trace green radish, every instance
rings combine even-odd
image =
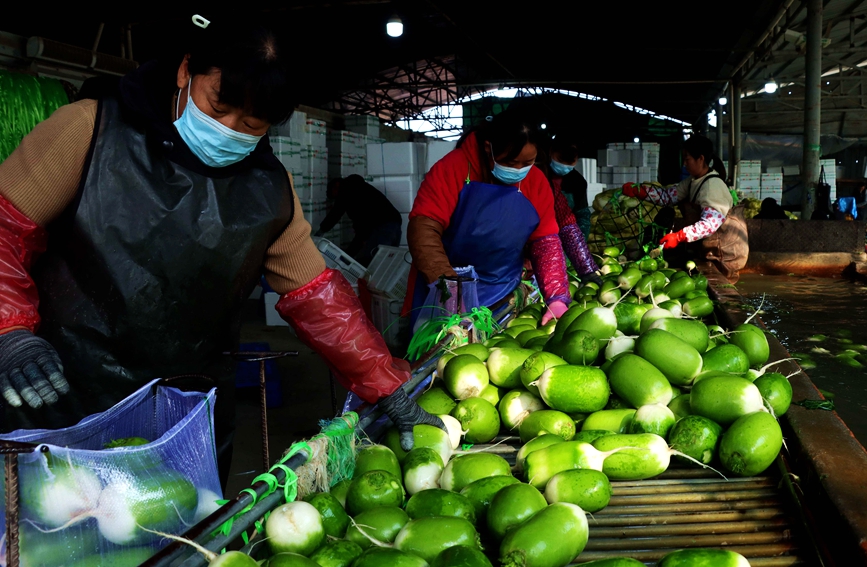
[[[103,449],[111,449],[123,447],[127,447],[147,445],[150,441],[141,437],[127,437],[125,438],[119,438],[111,440],[103,445]]]
[[[551,504],[558,502],[566,502],[577,505],[587,512],[593,513],[605,508],[609,503],[613,492],[608,478],[601,471],[590,469],[577,469],[564,471],[556,474],[547,482],[544,494],[546,501]]]
[[[416,401],[420,407],[432,415],[447,414],[455,407],[456,403],[446,391],[440,387],[433,387],[420,395]]]
[[[500,417],[496,408],[489,401],[476,397],[472,397],[460,401],[452,412],[452,416],[460,422],[464,435],[465,440],[470,443],[486,443],[492,440],[500,430]]]
[[[520,373],[523,367],[523,363],[536,352],[529,349],[493,348],[487,362],[487,368],[491,383],[501,387],[510,389],[521,385],[520,377]]]
[[[702,371],[718,371],[736,374],[743,374],[748,370],[750,365],[748,356],[741,348],[734,344],[722,344],[708,350],[702,354],[703,364]]]
[[[581,567],[645,567],[645,564],[635,559],[624,557],[618,557],[616,558],[601,559],[583,563],[581,563]]]
[[[582,430],[575,435],[572,441],[579,441],[587,443],[592,443],[596,439],[603,436],[608,435],[614,434],[615,432],[607,430]]]
[[[772,408],[774,416],[778,417],[786,413],[791,403],[793,394],[792,387],[787,377],[779,373],[766,373],[755,380],[755,384],[766,403]]]
[[[394,544],[396,549],[417,555],[429,563],[435,559],[442,551],[457,545],[464,545],[480,548],[479,536],[472,523],[463,518],[455,517],[423,517],[409,521],[399,533]]]
[[[352,541],[344,540],[330,540],[325,543],[310,556],[311,560],[321,567],[350,567],[354,559],[358,557],[363,551],[362,547]]]
[[[584,511],[578,506],[564,502],[557,502],[541,510],[506,535],[500,546],[500,562],[503,567],[531,567],[564,566],[570,563],[582,552],[588,541],[588,522]]]
[[[507,328],[502,332],[506,335],[516,340],[520,344],[517,340],[518,335],[528,330],[534,330],[537,328],[535,320],[532,324],[525,322],[529,319],[515,319],[518,323]]]
[[[316,508],[320,515],[325,533],[328,536],[336,538],[343,538],[349,525],[350,520],[339,500],[328,492],[319,492],[307,495],[304,500],[312,505]]]
[[[538,379],[544,371],[551,367],[563,365],[568,363],[560,357],[552,353],[543,351],[534,354],[527,358],[522,366],[519,376],[523,387],[533,394],[539,396],[538,387],[529,385]]]
[[[497,406],[501,398],[501,393],[506,390],[490,383],[484,388],[483,388],[478,397],[487,401],[493,405]]]
[[[367,510],[355,516],[351,526],[347,530],[345,539],[357,545],[362,551],[372,546],[392,543],[400,531],[410,520],[408,513],[396,506],[385,506]]]
[[[430,567],[492,567],[491,563],[483,553],[474,547],[460,545],[451,547],[443,551],[431,562]]]
[[[533,452],[550,446],[559,443],[565,442],[561,437],[551,434],[542,434],[530,440],[522,445],[517,454],[516,459],[516,471],[521,474],[524,470],[527,456]]]
[[[645,257],[639,261],[638,267],[644,272],[656,272],[659,268],[659,264],[657,260],[653,258],[649,257]]]
[[[668,407],[673,413],[678,420],[683,418],[692,414],[689,394],[685,394],[672,399],[670,403],[669,401]]]
[[[710,419],[700,416],[689,415],[677,421],[669,433],[667,439],[671,448],[680,452],[704,464],[710,464],[718,450],[722,427]],[[691,464],[690,460],[675,456],[677,460],[686,464]]]
[[[520,483],[518,479],[510,474],[508,475],[499,475],[480,479],[473,482],[461,489],[460,494],[466,497],[473,505],[478,525],[486,525],[487,512],[491,502],[498,492],[503,488],[510,485]]]
[[[645,312],[653,306],[645,304],[634,304],[625,302],[621,302],[613,308],[617,322],[617,330],[627,335],[637,335],[640,331],[640,322]]]
[[[634,407],[638,407],[648,404],[668,404],[671,400],[672,393],[671,386],[666,376],[652,364],[641,357],[627,352],[613,361],[607,372],[611,388],[614,393]]]
[[[661,329],[668,332],[689,344],[701,354],[708,350],[709,338],[708,327],[700,321],[696,320],[673,318],[661,318],[650,325],[649,329]]]
[[[612,394],[609,400],[604,409],[608,410],[615,409],[634,409],[625,401],[621,398],[615,394]]]
[[[638,282],[641,279],[642,275],[641,271],[633,267],[626,269],[618,275],[618,284],[621,290],[626,291],[632,289]]]
[[[670,553],[666,555],[657,563],[657,567],[750,567],[750,563],[743,555],[729,550],[719,549],[682,549]]]
[[[439,427],[423,424],[413,426],[414,448],[423,447],[428,447],[437,451],[445,463],[451,456],[453,448],[450,434]],[[400,462],[404,460],[407,454],[400,446],[399,439],[399,432],[395,427],[391,427],[385,431],[383,438],[383,443],[393,451]]]
[[[616,282],[611,282],[608,286],[603,285],[603,286],[598,295],[599,300],[602,305],[606,306],[614,304],[621,299],[622,293]]]
[[[580,412],[585,413],[597,411],[605,407],[611,392],[605,373],[596,367],[566,365],[553,367],[547,370],[541,375],[537,383],[543,401],[552,408],[564,412]]]
[[[489,385],[489,377],[487,367],[479,359],[472,355],[457,355],[447,362],[444,369],[443,380],[447,390],[454,398],[461,400],[471,397],[477,397],[485,386]]]
[[[729,338],[729,342],[738,346],[746,353],[749,359],[750,366],[757,367],[764,365],[767,361],[769,357],[769,344],[766,336],[763,330],[756,326],[748,323],[744,323],[734,328],[730,334]]]
[[[598,356],[600,349],[600,343],[590,331],[578,329],[579,330],[569,330],[563,338],[551,348],[551,352],[561,357],[570,364],[575,365],[585,365],[592,364]]]
[[[519,427],[519,435],[523,444],[537,436],[546,433],[556,434],[566,441],[570,440],[575,435],[575,423],[566,413],[555,410],[540,410],[527,415]]]
[[[624,433],[628,432],[630,426],[636,410],[634,409],[608,409],[595,412],[589,415],[582,424],[582,431],[595,430],[605,430],[617,433]]]
[[[707,298],[710,296],[706,290],[694,290],[689,292],[682,297],[686,300],[702,297],[703,298]]]
[[[319,547],[325,539],[325,532],[319,512],[313,505],[303,501],[295,501],[279,506],[272,510],[265,523],[265,537],[269,548],[273,554],[285,552],[298,553],[305,556],[309,555]],[[382,471],[373,471],[365,474],[389,474]]]
[[[782,433],[778,421],[771,415],[763,410],[737,418],[723,435],[720,442],[719,451],[720,460],[725,468],[739,476],[754,476],[760,474],[771,465],[779,453],[782,446]]]
[[[403,488],[398,477],[385,471],[375,470],[354,477],[347,494],[346,501],[346,511],[353,516],[370,509],[382,506],[400,506],[403,502],[404,497]]]
[[[672,319],[681,319],[683,315],[681,303],[677,300],[673,300],[668,300],[658,302],[658,307],[662,308],[671,312],[673,316]]]
[[[401,477],[401,468],[397,458],[393,451],[386,446],[376,444],[363,447],[356,456],[354,475],[358,476],[372,470],[382,470],[390,473],[399,478]]]
[[[538,337],[532,339],[526,343],[525,348],[532,350],[535,352],[539,352],[543,351],[545,347],[548,343],[550,339],[550,335],[547,335]]]
[[[86,515],[97,509],[102,488],[102,483],[95,473],[87,467],[72,464],[60,457],[56,458],[41,455],[31,464],[22,464],[21,487],[21,504],[33,515],[27,514],[39,523],[49,528],[58,528],[69,524],[81,516]]]
[[[106,565],[121,567],[133,567],[144,563],[154,555],[155,551],[153,547],[137,547],[123,549],[119,551],[103,551],[96,555],[91,555],[71,564],[72,567],[102,567]],[[234,551],[219,555],[202,548],[200,554],[206,552],[210,555],[204,555],[208,558],[213,556],[213,560],[209,560],[208,567],[255,567],[259,564],[248,556],[240,552]],[[22,559],[25,552],[22,550]],[[22,566],[27,565],[21,561]],[[58,566],[65,563],[57,563]]]
[[[536,513],[547,506],[547,502],[538,489],[528,484],[519,483],[502,488],[493,499],[488,509],[487,520],[487,527],[496,540],[502,540],[508,530],[519,525]]]
[[[265,562],[264,567],[320,567],[318,563],[300,554],[287,552],[283,552],[272,556]]]
[[[524,472],[529,484],[542,490],[551,478],[561,472],[576,469],[584,469],[603,470],[604,460],[610,455],[623,449],[619,448],[612,452],[602,452],[596,449],[592,444],[575,441],[562,442],[530,453],[526,459]]]
[[[693,278],[695,285],[695,290],[706,291],[708,284],[708,279],[702,274],[700,273],[693,276]]]
[[[336,498],[345,509],[346,505],[346,496],[352,481],[351,479],[345,479],[335,484],[329,489],[329,493]]]
[[[532,412],[544,409],[545,405],[539,397],[523,389],[514,389],[505,394],[500,402],[498,409],[500,417],[500,421],[503,426],[509,430],[513,430],[519,427],[521,422]]]
[[[606,360],[610,360],[622,353],[633,352],[635,341],[634,337],[624,335],[618,330],[615,335],[615,336],[610,339],[605,349],[604,354]]]
[[[411,553],[404,552],[396,549],[381,547],[373,547],[363,552],[352,564],[352,567],[429,567],[429,563],[420,557]]]
[[[683,312],[685,316],[696,318],[702,318],[708,316],[713,313],[714,309],[713,301],[709,297],[703,296],[699,296],[688,299],[682,303]]]
[[[516,338],[523,348],[526,348],[526,345],[533,339],[541,337],[548,337],[549,335],[548,330],[544,328],[538,328],[525,331],[519,334]]]
[[[639,333],[642,334],[646,332],[656,320],[667,318],[674,318],[674,314],[669,310],[657,307],[655,307],[646,311],[642,317],[639,326]]]
[[[764,409],[761,393],[753,383],[741,377],[732,375],[728,376],[721,375],[708,377],[696,382],[690,394],[690,406],[693,414],[709,418],[725,427],[733,423],[738,418]]]
[[[555,326],[555,330],[552,336],[552,341],[559,341],[564,336],[566,331],[573,321],[587,309],[587,308],[577,302],[573,302],[569,308],[557,322]]]
[[[723,344],[727,344],[729,341],[725,329],[717,325],[712,324],[707,326],[709,335],[709,348]]]
[[[474,481],[488,477],[511,474],[511,465],[502,457],[489,453],[480,452],[457,455],[447,463],[440,480],[440,486],[445,489],[457,492]]]
[[[474,504],[467,498],[459,493],[438,488],[434,488],[418,492],[409,499],[406,505],[406,512],[410,519],[425,517],[438,516],[461,517],[475,524],[476,518]]]
[[[439,480],[444,469],[444,464],[439,453],[427,447],[418,447],[409,452],[403,463],[403,481],[407,494],[412,495],[427,489],[439,487]]]
[[[599,438],[593,442],[593,446],[600,451],[607,452],[617,451],[604,459],[602,471],[610,480],[641,480],[654,477],[666,471],[670,463],[670,455],[679,453],[670,449],[664,439],[657,435],[649,433],[633,434],[612,435]]]
[[[672,280],[669,284],[665,286],[664,291],[670,298],[677,298],[681,297],[695,289],[695,283],[693,279],[688,277],[683,277],[678,279]]]
[[[450,446],[452,450],[456,450],[461,444],[461,440],[463,436],[463,430],[459,421],[451,415],[440,414],[438,416],[446,427],[447,434],[450,441]]]
[[[665,405],[655,403],[640,406],[636,412],[631,423],[629,432],[634,434],[643,433],[652,433],[665,438],[672,427],[674,426],[676,419],[672,411]]]
[[[612,337],[617,329],[617,320],[613,310],[605,307],[596,307],[586,311],[577,317],[568,328],[567,333],[572,331],[581,330],[589,331],[596,339],[600,341],[600,347],[604,348],[605,342]]]
[[[22,567],[41,566],[56,566],[74,564],[91,556],[106,551],[101,547],[100,537],[97,530],[91,529],[71,530],[49,533],[43,533],[42,528],[38,528],[28,520],[19,522],[19,543],[20,559],[19,563]],[[143,561],[150,556],[146,556],[139,561]]]
[[[702,358],[699,352],[689,344],[672,334],[660,329],[649,329],[636,340],[635,353],[649,362],[662,372],[671,383],[677,386],[689,385],[702,369]]]
[[[643,299],[651,295],[654,283],[654,280],[651,274],[645,274],[635,285],[633,288],[634,293],[640,298]]]

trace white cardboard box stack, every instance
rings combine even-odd
[[[782,173],[765,173],[761,175],[761,199],[770,198],[774,198],[778,204],[782,204],[783,184],[783,177]]]
[[[401,142],[397,143],[367,143],[368,173],[371,177],[370,183],[384,193],[401,214],[402,222],[401,246],[407,246],[406,235],[409,213],[424,174],[427,170],[427,156],[428,144],[420,142]],[[445,149],[435,146],[438,154]]]
[[[585,179],[589,184],[593,184],[597,183],[597,160],[590,158],[579,158],[578,162],[576,163],[575,168]]]
[[[344,119],[346,130],[366,136],[377,138],[380,136],[380,122],[377,117],[368,115],[346,115]]]
[[[619,187],[628,182],[635,182],[656,181],[658,176],[660,146],[656,143],[609,143],[606,149],[598,150],[597,169],[597,182],[612,187]]]
[[[355,132],[340,130],[328,131],[327,137],[328,159],[328,175],[330,179],[346,177],[353,174],[361,175],[363,177],[367,175],[367,157],[366,152],[367,136]]]
[[[762,168],[760,160],[742,160],[738,163],[737,182],[737,190],[742,193],[747,198],[761,199],[761,184]]]
[[[833,203],[836,199],[836,186],[837,174],[836,161],[833,159],[820,160],[820,172],[823,167],[825,178],[825,182],[830,185],[830,198]]]

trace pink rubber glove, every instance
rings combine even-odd
[[[541,320],[541,325],[545,325],[547,323],[553,318],[559,319],[568,310],[568,306],[564,303],[560,301],[552,301],[548,306]]]

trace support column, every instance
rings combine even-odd
[[[723,108],[718,101],[715,105],[715,110],[717,118],[716,137],[715,150],[719,158],[722,159],[723,155],[723,131],[724,127],[723,114]]]
[[[732,80],[730,88],[730,98],[729,105],[731,117],[731,121],[729,165],[731,169],[730,175],[736,190],[738,187],[737,178],[739,170],[739,163],[741,159],[741,91],[740,84]]]
[[[820,170],[819,163],[821,151],[820,133],[821,117],[821,81],[822,49],[821,42],[823,19],[823,0],[807,0],[806,62],[804,126],[803,159],[801,170],[804,192],[802,200],[802,218],[810,219],[813,211],[816,207],[816,191]]]

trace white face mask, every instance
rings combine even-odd
[[[205,164],[211,167],[224,167],[239,162],[252,153],[262,137],[238,132],[228,127],[201,111],[195,104],[191,97],[191,77],[188,86],[188,97],[184,113],[177,118],[174,124],[180,135],[191,151]],[[179,96],[176,108],[176,117],[179,111]]]

